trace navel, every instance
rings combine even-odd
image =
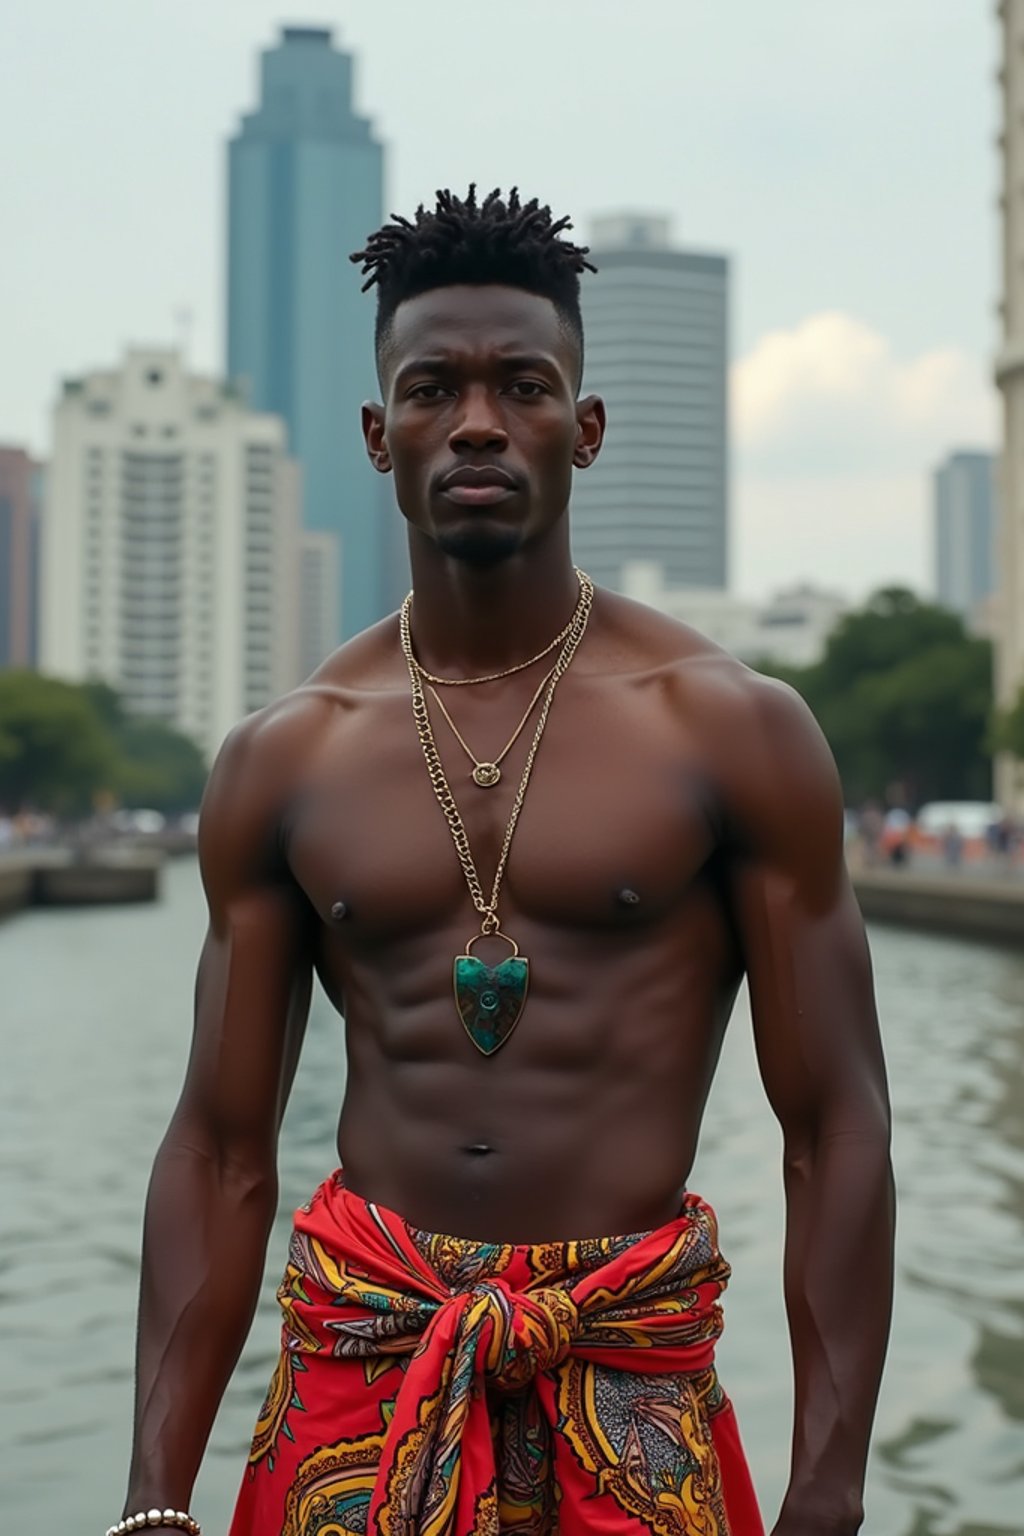
[[[616,893],[616,900],[620,905],[632,908],[637,907],[641,901],[640,895],[633,889],[625,886]]]
[[[480,1143],[466,1146],[462,1148],[465,1153],[472,1156],[481,1157],[493,1154],[496,1149],[486,1144]]]

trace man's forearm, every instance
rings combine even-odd
[[[787,1223],[785,1285],[794,1361],[795,1405],[791,1476],[776,1536],[851,1536],[860,1528],[865,1467],[889,1329],[892,1295],[894,1204],[887,1126],[875,1130],[821,1134],[813,1145],[786,1155]]]
[[[137,1351],[135,1437],[125,1510],[153,1507],[187,1508],[216,1412],[247,1335],[258,1298],[269,1232],[278,1199],[273,1163],[256,1168],[228,1162],[171,1129],[157,1156],[147,1199]]]

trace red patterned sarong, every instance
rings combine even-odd
[[[339,1172],[297,1213],[286,1273],[278,1294],[284,1317],[282,1353],[258,1421],[230,1536],[596,1536],[764,1536],[731,1404],[720,1387],[712,1361],[729,1269],[718,1250],[715,1213],[696,1196],[687,1195],[681,1216],[653,1233],[526,1246],[488,1243],[425,1233],[346,1190]]]

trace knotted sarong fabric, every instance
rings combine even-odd
[[[256,1429],[230,1536],[640,1536],[764,1536],[733,1410],[714,1369],[714,1348],[722,1327],[720,1298],[730,1272],[719,1251],[715,1214],[697,1195],[687,1195],[680,1217],[651,1233],[529,1245],[489,1243],[424,1232],[347,1190],[339,1171],[296,1214],[286,1274],[277,1295],[284,1315],[281,1353]]]

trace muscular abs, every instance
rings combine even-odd
[[[377,690],[339,690],[285,819],[283,841],[290,870],[310,902],[318,974],[347,1024],[348,1081],[337,1141],[351,1187],[428,1229],[519,1242],[634,1231],[658,1225],[676,1213],[695,1149],[700,1117],[741,969],[727,914],[719,809],[695,738],[691,743],[659,674],[607,675],[594,666],[572,671],[560,687],[516,833],[500,903],[502,924],[531,962],[530,994],[514,1035],[494,1057],[482,1058],[464,1032],[453,999],[452,962],[479,927],[445,822],[431,792],[400,674]],[[467,760],[438,723],[437,740],[488,892],[529,738],[508,759],[502,784],[483,790],[469,782]],[[523,708],[536,684],[528,677],[446,698],[468,740],[485,748]],[[482,941],[473,952],[496,960],[507,952],[498,941]]]

